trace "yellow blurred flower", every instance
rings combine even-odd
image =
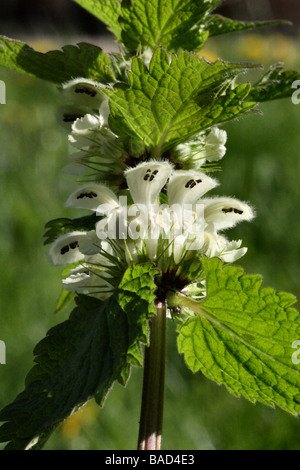
[[[94,402],[89,402],[84,407],[64,421],[63,426],[62,424],[61,432],[64,438],[72,440],[80,435],[82,428],[92,423],[96,419],[98,407],[96,406]]]
[[[238,44],[238,54],[247,60],[266,63],[272,63],[282,61],[286,64],[295,62],[297,55],[297,49],[295,41],[293,39],[279,33],[267,36],[256,34],[252,34],[241,38]]]

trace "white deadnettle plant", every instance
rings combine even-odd
[[[125,264],[138,263],[141,259],[153,261],[165,274],[171,270],[188,283],[189,277],[186,272],[182,273],[179,269],[181,264],[192,259],[197,259],[201,269],[201,256],[213,257],[217,256],[225,262],[233,262],[246,254],[247,248],[241,248],[241,241],[229,241],[219,232],[232,227],[239,222],[252,220],[254,216],[253,209],[247,204],[233,198],[217,197],[203,199],[204,195],[218,185],[217,181],[206,174],[198,171],[175,171],[168,162],[149,161],[138,165],[125,171],[125,177],[128,187],[128,191],[133,204],[129,205],[126,195],[119,197],[105,185],[91,183],[80,187],[70,195],[66,203],[68,207],[93,210],[102,217],[92,232],[75,232],[59,237],[51,247],[50,254],[54,264],[66,264],[84,260],[82,267],[76,267],[62,283],[67,290],[86,291],[91,287],[91,293],[95,295],[95,288],[101,299],[101,287],[107,290],[107,279],[99,281],[101,277],[108,275],[114,256],[118,264],[120,256]],[[160,204],[159,197],[162,188],[166,191],[168,204]]]
[[[49,253],[53,265],[66,265],[63,274],[63,289],[57,305],[57,312],[75,298],[76,305],[68,320],[52,328],[36,349],[36,365],[28,376],[25,389],[12,404],[0,411],[0,421],[5,422],[0,431],[0,441],[9,442],[8,449],[41,448],[55,427],[93,396],[101,406],[114,382],[127,383],[131,366],[145,366],[138,450],[160,450],[161,441],[167,313],[171,312],[177,326],[177,347],[192,372],[199,371],[237,396],[243,395],[252,402],[258,401],[273,407],[277,405],[294,414],[299,413],[300,376],[291,360],[290,344],[299,338],[299,314],[291,307],[295,302],[295,296],[261,287],[261,276],[244,274],[242,268],[229,265],[242,257],[247,251],[240,240],[228,240],[223,233],[240,222],[253,220],[254,210],[250,205],[234,198],[208,195],[219,183],[209,175],[226,153],[227,133],[219,127],[226,122],[249,114],[260,102],[291,96],[291,82],[299,78],[297,72],[283,71],[281,65],[274,66],[254,85],[236,79],[257,64],[224,62],[221,58],[211,63],[198,54],[208,37],[270,24],[232,20],[213,13],[220,0],[191,0],[172,2],[152,0],[74,0],[106,23],[122,47],[119,53],[106,55],[100,47],[85,43],[42,54],[19,42],[1,36],[0,65],[54,82],[61,90],[66,103],[57,113],[57,120],[67,133],[74,152],[67,159],[65,171],[85,178],[85,182],[72,193],[65,204],[70,208],[90,210],[89,215],[72,219],[61,218],[47,222],[46,243],[52,243]]]

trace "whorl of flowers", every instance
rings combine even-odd
[[[159,292],[165,295],[168,289],[184,290],[195,284],[204,281],[201,266],[202,256],[218,257],[225,263],[234,262],[246,253],[247,247],[241,247],[241,240],[229,241],[222,232],[242,221],[250,221],[254,216],[254,211],[248,204],[234,198],[220,197],[206,197],[207,193],[217,187],[218,181],[207,174],[211,164],[221,159],[226,153],[226,132],[215,127],[205,130],[186,142],[176,145],[173,150],[159,160],[148,159],[146,148],[140,143],[133,143],[129,153],[124,147],[121,139],[109,129],[109,102],[103,91],[103,85],[92,80],[78,78],[62,85],[62,90],[68,104],[62,107],[57,114],[58,121],[68,131],[70,143],[77,151],[69,156],[66,171],[78,175],[86,174],[87,170],[92,170],[92,181],[78,187],[66,201],[66,206],[76,209],[86,209],[95,213],[98,217],[94,230],[84,231],[79,230],[59,236],[52,245],[49,254],[54,265],[71,265],[63,282],[65,290],[92,295],[104,300],[112,294],[116,280],[131,263],[150,261],[162,272],[156,281]]]

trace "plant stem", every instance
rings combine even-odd
[[[138,445],[138,450],[161,450],[161,444],[163,413],[164,390],[165,374],[166,336],[166,302],[156,302],[156,316],[151,319],[150,324],[150,342],[149,346],[145,348],[144,373],[142,399],[139,434]]]
[[[178,306],[190,308],[192,310],[196,313],[200,315],[204,315],[205,317],[205,313],[202,309],[202,301],[197,300],[187,297],[184,295],[176,293],[169,293],[167,300],[169,307],[176,307]]]

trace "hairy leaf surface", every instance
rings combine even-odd
[[[294,415],[300,412],[300,366],[293,363],[292,358],[294,351],[292,344],[300,338],[300,315],[292,306],[296,300],[294,296],[288,293],[278,292],[271,288],[261,288],[262,278],[258,275],[246,275],[241,267],[223,266],[221,260],[216,259],[204,260],[204,268],[206,275],[207,297],[199,302],[183,299],[183,304],[196,312],[196,316],[190,318],[179,327],[178,346],[179,352],[183,354],[188,367],[194,372],[201,370],[206,376],[220,384],[224,384],[229,391],[236,396],[242,395],[252,402],[258,401],[269,406],[278,406]]]

